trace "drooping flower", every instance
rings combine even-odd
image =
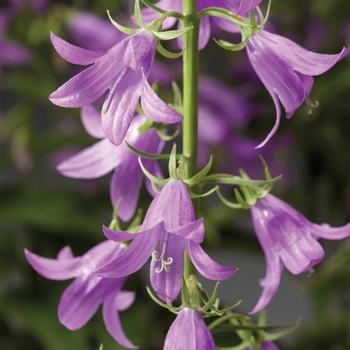
[[[117,146],[123,141],[135,112],[138,103],[141,97],[141,106],[146,116],[152,121],[171,124],[179,121],[183,118],[156,95],[148,83],[147,78],[154,57],[157,41],[154,35],[147,30],[142,30],[121,41],[106,52],[94,51],[87,50],[70,44],[51,33],[51,40],[57,52],[66,60],[71,63],[81,65],[92,65],[68,81],[49,96],[50,101],[59,106],[72,108],[85,106],[98,99],[105,91],[109,90],[102,108],[102,128],[108,140]]]
[[[307,219],[288,204],[270,194],[259,200],[256,205],[251,208],[253,223],[256,234],[264,252],[266,261],[266,277],[260,281],[263,291],[261,297],[251,313],[256,313],[265,307],[270,301],[277,291],[284,266],[293,274],[299,274],[309,270],[323,259],[324,255],[324,250],[317,240],[321,238],[332,240],[339,240],[350,236],[350,223],[342,227],[334,228],[326,224],[319,225],[311,223]]]
[[[101,115],[93,106],[89,105],[81,108],[81,116],[83,124],[86,130],[91,136],[104,139],[87,148],[61,163],[57,168],[62,174],[70,177],[87,179],[96,178],[104,175],[115,169],[110,185],[110,195],[113,208],[121,198],[118,208],[118,216],[124,221],[130,220],[135,211],[144,175],[138,163],[138,156],[128,149],[125,143],[116,146],[104,137],[101,124]],[[150,153],[160,153],[165,143],[158,136],[154,130],[149,130],[143,133],[138,132],[139,127],[145,122],[145,118],[139,115],[134,117],[126,135],[126,140],[134,147],[142,151]],[[146,168],[154,174],[161,174],[157,161],[146,159],[143,163]],[[147,187],[151,195],[155,195],[147,178]]]
[[[188,308],[184,308],[179,313],[169,329],[164,344],[163,350],[214,350],[216,349],[213,337],[211,333],[208,329],[200,312],[194,309]]]
[[[197,12],[209,7],[216,7],[225,9],[237,15],[245,15],[249,12],[254,10],[258,6],[262,0],[197,0]],[[199,39],[198,48],[201,50],[206,46],[210,38],[211,31],[210,26],[210,21],[208,16],[204,16],[200,22]],[[168,12],[173,11],[183,13],[182,0],[161,0],[154,5]],[[234,23],[218,17],[212,17],[215,22],[224,30],[230,32],[239,32],[238,26]],[[142,10],[143,19],[145,23],[149,23],[159,17],[159,13],[149,8],[146,8]],[[175,17],[168,17],[163,23],[163,29],[167,29],[173,26],[177,20]],[[179,38],[180,42],[181,38]]]
[[[257,146],[257,148],[264,146],[277,130],[280,122],[281,112],[279,101],[280,100],[286,111],[286,117],[289,119],[305,100],[310,112],[312,105],[308,97],[311,91],[313,83],[313,77],[321,74],[327,71],[339,61],[347,55],[350,49],[345,48],[338,54],[329,55],[325,54],[320,54],[308,51],[292,41],[279,35],[272,34],[264,30],[258,30],[255,34],[250,36],[246,46],[249,59],[255,71],[273,99],[276,109],[276,121],[274,126],[264,141]]]
[[[136,234],[131,234],[104,228],[105,235],[110,239],[117,241],[133,240],[125,252],[112,261],[97,269],[96,273],[103,277],[120,277],[129,275],[140,269],[146,262],[151,255],[152,257],[150,272],[151,283],[159,298],[166,302],[171,302],[176,298],[181,288],[181,277],[184,272],[184,250],[186,249],[190,258],[195,266],[198,272],[206,278],[214,280],[223,280],[232,276],[237,269],[223,266],[216,263],[203,251],[200,245],[204,237],[204,228],[203,219],[195,220],[193,206],[186,185],[179,180],[170,179],[152,202],[147,212],[143,223]]]
[[[116,257],[124,251],[125,247],[112,241],[108,240],[97,245],[80,257],[74,257],[69,247],[64,247],[59,253],[56,259],[52,259],[41,257],[25,249],[26,257],[30,265],[41,275],[46,278],[54,280],[63,280],[75,278],[62,295],[58,308],[58,316],[61,323],[70,330],[76,330],[81,328],[88,322],[98,309],[101,303],[103,304],[103,317],[106,328],[111,335],[117,342],[123,346],[131,349],[136,348],[126,337],[122,329],[119,317],[118,312],[126,309],[133,303],[135,296],[132,292],[120,291],[127,277],[108,279],[102,278],[92,273],[96,268]]]

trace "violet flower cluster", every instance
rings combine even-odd
[[[153,199],[140,226],[132,226],[129,233],[115,226],[103,227],[103,232],[108,240],[98,244],[80,257],[74,257],[69,247],[62,248],[56,259],[44,258],[26,250],[25,254],[30,265],[45,278],[56,280],[75,279],[62,295],[58,308],[58,316],[61,323],[71,330],[79,329],[87,323],[102,304],[104,322],[109,333],[121,345],[128,348],[136,348],[124,334],[118,313],[127,309],[135,299],[134,292],[121,291],[126,278],[141,269],[150,258],[150,283],[159,298],[158,302],[178,314],[168,332],[164,344],[164,350],[215,349],[214,339],[204,320],[204,316],[222,316],[215,301],[210,299],[197,284],[194,292],[184,281],[185,264],[191,264],[204,278],[217,281],[228,279],[236,273],[237,268],[223,266],[212,260],[201,247],[205,237],[204,218],[197,218],[192,199],[216,192],[216,187],[205,194],[194,193],[208,173],[211,163],[191,178],[185,174],[184,165],[189,158],[188,154],[169,156],[169,179],[165,179],[157,161],[163,151],[166,125],[182,121],[182,105],[172,107],[161,99],[149,84],[148,80],[159,40],[151,24],[159,20],[163,30],[171,29],[177,21],[181,29],[181,16],[166,16],[149,7],[139,12],[136,6],[134,20],[139,24],[142,15],[142,26],[131,35],[118,34],[111,36],[111,26],[89,14],[78,14],[70,23],[71,36],[82,42],[87,41],[89,48],[82,48],[71,44],[51,33],[52,44],[61,57],[71,63],[88,67],[66,82],[48,97],[57,106],[72,108],[81,107],[81,119],[86,132],[100,140],[61,163],[56,169],[63,175],[74,178],[89,179],[100,177],[114,170],[110,184],[110,198],[119,218],[126,222],[134,218],[143,181]],[[310,94],[314,76],[324,73],[349,53],[345,47],[339,54],[325,55],[308,51],[288,39],[265,31],[262,25],[249,25],[261,0],[197,0],[197,11],[203,14],[199,27],[198,49],[204,49],[211,36],[211,21],[223,31],[246,34],[245,45],[250,63],[274,101],[277,115],[275,125],[266,139],[255,148],[271,145],[271,159],[280,144],[288,145],[288,141],[270,140],[277,131],[281,117],[280,101],[289,119],[305,100],[311,110]],[[284,266],[295,275],[306,272],[323,259],[325,253],[317,239],[339,240],[350,236],[350,224],[337,228],[312,223],[288,204],[268,193],[261,194],[254,183],[242,175],[249,189],[245,193],[253,194],[253,204],[249,204],[255,231],[264,252],[266,261],[266,276],[260,283],[264,291],[251,313],[257,313],[267,306],[277,291]],[[219,144],[229,149],[229,155],[246,168],[251,166],[250,158],[254,152],[255,140],[240,135],[238,129],[248,125],[254,112],[244,97],[211,79],[203,78],[199,83],[199,164],[206,164],[212,147]],[[161,0],[154,4],[165,12],[175,11],[183,14],[183,1]],[[218,185],[225,183],[222,178],[229,179],[228,184],[241,185],[236,176],[218,174],[216,180]],[[260,349],[278,349],[272,341],[261,339]],[[182,291],[183,303],[176,311],[172,304]],[[183,45],[182,35],[174,35],[175,31],[169,31],[168,35],[177,39],[182,49]],[[105,98],[100,112],[93,105],[100,97]],[[105,36],[93,31],[94,26],[105,28]],[[178,157],[178,167],[171,165],[172,157]],[[241,25],[228,19],[241,18]],[[82,30],[82,25],[85,21],[92,25]],[[199,289],[204,307],[199,301]],[[252,32],[246,36],[247,26]],[[224,169],[232,169],[232,163]]]

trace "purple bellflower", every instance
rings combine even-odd
[[[200,312],[194,309],[188,308],[184,308],[179,313],[169,329],[164,344],[163,350],[214,350],[216,349],[213,337],[211,333],[208,329]]]
[[[197,0],[197,12],[209,7],[216,7],[223,8],[237,15],[244,15],[253,10],[259,5],[262,0]],[[207,16],[202,18],[200,25],[198,48],[201,50],[206,46],[210,38],[211,31],[209,17]],[[183,13],[182,0],[161,0],[154,5],[168,12],[173,11]],[[229,32],[239,32],[238,26],[234,23],[218,17],[213,17],[213,19],[219,26],[222,29]],[[142,9],[143,21],[148,24],[159,17],[159,13],[149,8]],[[174,25],[177,19],[173,17],[168,17],[163,23],[162,29],[169,29]],[[183,39],[179,36],[180,46],[182,48],[181,40]]]
[[[313,83],[313,77],[321,74],[327,71],[339,61],[347,55],[350,49],[345,48],[338,54],[329,55],[325,54],[320,54],[308,51],[292,41],[276,34],[272,34],[264,30],[258,30],[255,34],[250,36],[246,46],[249,59],[255,71],[273,99],[276,109],[276,121],[274,126],[264,141],[255,148],[263,147],[277,130],[280,122],[281,111],[278,99],[280,100],[286,111],[286,117],[289,119],[305,100],[310,112],[312,105],[309,98]]]
[[[119,317],[118,312],[126,309],[133,303],[135,296],[133,292],[120,291],[126,279],[127,278],[104,279],[92,273],[96,268],[116,257],[124,251],[125,247],[112,241],[108,240],[98,244],[80,257],[74,257],[69,247],[64,247],[58,254],[57,259],[52,259],[41,257],[25,249],[25,254],[28,261],[35,271],[44,277],[53,280],[63,280],[75,278],[62,295],[58,308],[58,316],[61,323],[70,330],[77,330],[84,326],[96,312],[101,303],[103,304],[103,317],[106,328],[113,338],[120,344],[125,347],[133,349],[136,348],[126,337],[122,329]]]
[[[57,168],[63,175],[75,178],[82,178],[87,179],[96,178],[104,175],[115,169],[110,185],[110,192],[111,202],[114,207],[121,198],[121,200],[118,210],[118,216],[124,221],[130,220],[135,211],[144,175],[138,163],[138,156],[135,154],[123,143],[117,146],[111,143],[106,139],[101,126],[101,115],[93,106],[89,105],[81,108],[81,115],[83,124],[87,132],[91,135],[102,140],[76,154],[60,164]],[[133,118],[125,139],[134,147],[142,151],[150,153],[160,153],[164,145],[164,141],[159,138],[155,130],[149,130],[143,133],[139,133],[138,129],[145,121],[144,117],[138,115]],[[161,171],[156,160],[145,159],[143,164],[151,173],[159,175]],[[146,182],[148,191],[154,196],[155,192],[153,191],[149,180],[147,178]]]
[[[71,63],[81,65],[92,65],[68,81],[49,96],[50,101],[58,106],[71,108],[85,106],[98,99],[105,91],[109,90],[102,108],[102,128],[108,140],[117,146],[123,141],[135,112],[138,103],[141,97],[141,106],[146,116],[156,122],[171,124],[179,121],[183,118],[156,95],[146,80],[154,57],[157,41],[154,35],[147,30],[142,30],[121,41],[106,52],[94,51],[87,50],[70,44],[51,33],[51,40],[57,52],[66,60]]]
[[[203,251],[200,245],[204,238],[204,228],[203,219],[195,220],[194,209],[186,186],[182,181],[171,179],[154,199],[148,209],[143,223],[136,234],[132,234],[125,232],[115,231],[104,227],[104,233],[110,239],[117,241],[133,240],[125,252],[112,261],[97,269],[96,274],[102,277],[121,277],[129,275],[140,269],[146,262],[151,255],[152,257],[150,272],[151,284],[161,300],[165,302],[171,302],[176,298],[181,288],[181,277],[184,271],[184,250],[186,249],[190,258],[195,266],[198,272],[206,278],[213,280],[223,280],[232,276],[237,269],[223,266],[216,263]]]
[[[324,250],[316,239],[322,238],[332,240],[339,240],[350,236],[350,223],[341,227],[333,228],[326,224],[319,225],[311,223],[302,215],[286,203],[270,194],[259,200],[256,205],[251,208],[253,223],[257,236],[265,255],[266,263],[266,277],[260,281],[260,285],[264,288],[261,297],[251,313],[256,313],[265,307],[271,300],[275,294],[279,285],[281,276],[284,266],[292,273],[296,275],[307,271],[322,260],[324,256]]]

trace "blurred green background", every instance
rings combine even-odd
[[[82,128],[78,109],[65,109],[54,106],[48,99],[48,95],[76,73],[74,67],[60,58],[50,43],[49,30],[70,41],[66,25],[74,11],[88,11],[104,17],[107,8],[115,15],[120,11],[126,16],[131,13],[132,1],[125,2],[108,0],[92,1],[72,1],[50,1],[44,10],[36,12],[31,1],[24,1],[0,37],[23,45],[31,51],[31,61],[21,65],[1,68],[0,143],[1,157],[0,218],[1,222],[0,265],[0,347],[5,350],[35,350],[98,349],[100,343],[104,343],[104,350],[121,349],[105,331],[100,310],[87,325],[80,330],[72,332],[64,328],[57,319],[57,307],[60,296],[70,281],[49,281],[38,275],[25,260],[22,249],[26,248],[40,255],[53,258],[63,246],[70,245],[75,255],[81,255],[104,238],[101,227],[110,223],[112,212],[109,196],[109,175],[96,180],[78,180],[66,178],[55,171],[55,165],[69,153],[90,145],[95,142]],[[320,105],[309,116],[304,104],[289,121],[283,115],[279,133],[289,132],[293,137],[292,143],[275,162],[281,161],[289,173],[289,180],[277,187],[274,193],[304,214],[310,221],[340,226],[348,222],[350,217],[349,158],[350,67],[348,56],[323,76],[317,77],[310,99],[319,101]],[[327,260],[316,267],[312,278],[299,280],[300,287],[308,289],[312,298],[310,302],[311,316],[286,343],[279,343],[282,350],[316,349],[344,350],[350,348],[349,310],[350,252],[349,241],[337,242],[322,242],[326,248]],[[296,1],[274,1],[271,18],[276,32],[293,40],[312,51],[323,53],[336,53],[349,44],[350,6],[346,0],[330,1],[326,0]],[[129,339],[141,349],[161,349],[165,336],[174,316],[151,302],[145,290],[145,279],[137,274],[128,279],[124,289],[137,291],[137,298],[132,308],[120,314],[123,327]],[[219,252],[238,251],[248,257],[263,256],[251,226],[241,225],[249,220],[249,212],[233,212],[214,201],[213,207],[202,211],[206,215],[207,237],[204,247]],[[246,54],[225,52],[211,42],[201,53],[201,71],[210,76],[224,77],[225,82],[239,90],[239,85],[233,74],[227,76],[226,71],[234,72],[235,63],[246,59]],[[274,104],[262,85],[258,85],[251,99],[264,103],[263,113],[267,118],[258,118],[240,133],[262,137],[274,122]],[[149,203],[150,197],[144,190],[141,203]],[[3,2],[1,12],[9,3]]]

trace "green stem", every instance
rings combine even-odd
[[[199,57],[198,48],[199,22],[197,13],[196,0],[184,0],[183,9],[184,7],[184,27],[193,26],[193,29],[185,33],[183,37],[185,51],[183,57],[183,97],[184,109],[183,132],[183,154],[185,157],[185,172],[186,178],[190,178],[197,173],[198,136],[198,65]],[[184,275],[185,279],[191,275],[196,275],[196,269],[185,252],[185,270]],[[196,209],[196,202],[194,206]]]

